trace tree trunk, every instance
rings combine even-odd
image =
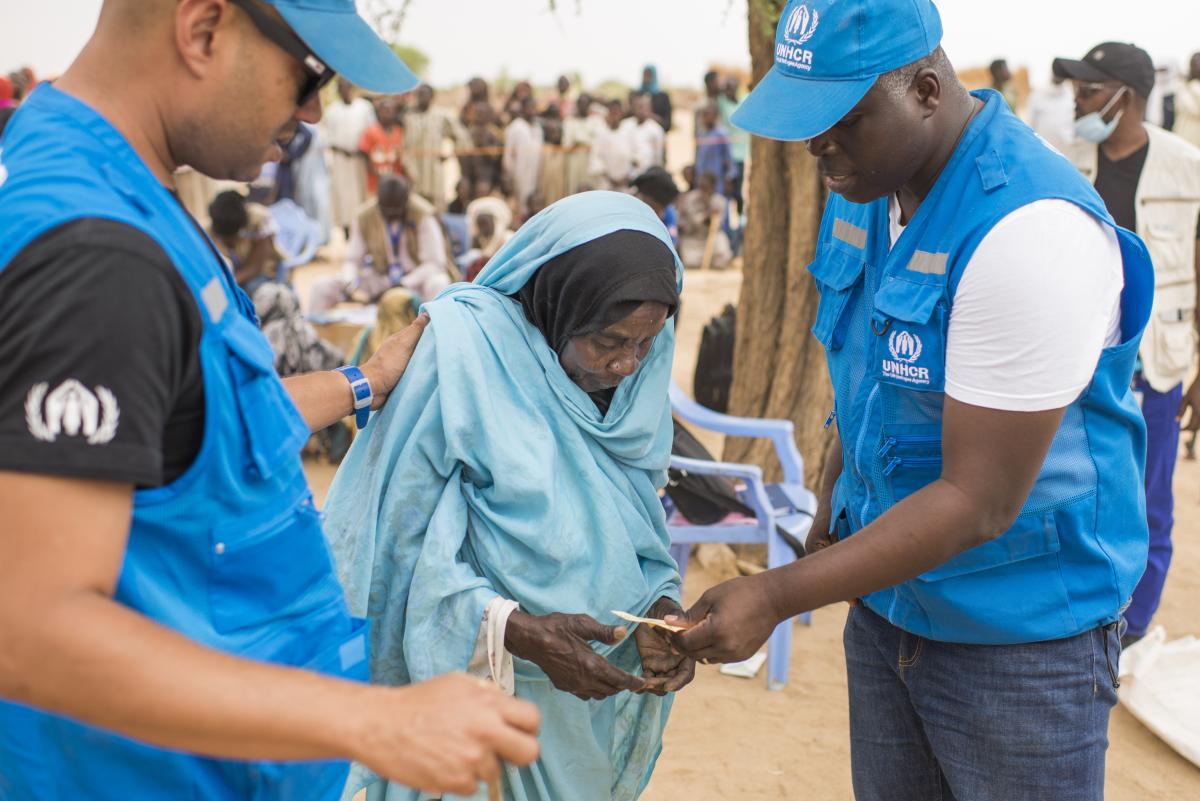
[[[817,310],[818,294],[807,268],[814,254],[825,194],[813,160],[802,143],[787,143],[753,137],[747,202],[748,216],[744,250],[743,283],[738,307],[737,334],[730,413],[742,416],[791,419],[795,424],[797,445],[805,461],[806,484],[815,490],[832,439],[823,427],[833,403],[823,350],[810,331]],[[784,0],[749,0],[749,41],[754,81],[760,80],[773,64],[774,34]],[[729,437],[725,447],[725,460],[760,464],[777,478],[779,470],[771,442]]]

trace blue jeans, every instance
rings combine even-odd
[[[853,786],[857,801],[1098,801],[1102,800],[1109,711],[1116,701],[1115,680],[1120,647],[1116,626],[1096,629],[1064,640],[1005,646],[968,645],[933,641],[907,633],[860,604],[852,608],[843,631],[848,673]]]

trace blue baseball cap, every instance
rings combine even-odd
[[[264,0],[278,11],[284,20],[308,47],[331,68],[354,84],[369,91],[383,93],[404,93],[416,87],[420,80],[357,12],[354,0]]]
[[[784,9],[777,28],[773,66],[734,114],[731,123],[750,133],[772,139],[790,141],[811,139],[831,128],[865,96],[879,76],[930,55],[938,47],[943,33],[939,13],[931,0],[790,0]]]

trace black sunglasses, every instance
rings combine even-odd
[[[297,107],[304,105],[336,76],[336,72],[315,55],[291,29],[270,15],[253,0],[229,0],[243,10],[262,34],[302,64],[309,75],[301,87],[297,100]]]

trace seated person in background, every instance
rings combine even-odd
[[[642,625],[629,636],[610,609],[660,617],[677,608],[680,586],[657,489],[665,485],[673,431],[668,396],[682,268],[660,223],[645,205],[619,192],[588,192],[564,199],[530,221],[500,250],[474,284],[460,283],[425,308],[432,318],[397,390],[352,447],[327,496],[325,529],[352,614],[371,619],[371,681],[399,685],[465,669],[540,707],[542,756],[530,768],[503,767],[506,801],[633,801],[643,791],[657,758],[672,698],[694,675],[694,663],[674,653],[664,637]],[[380,781],[356,765],[344,798],[368,784],[367,801],[414,801],[426,795]]]
[[[261,205],[247,202],[239,192],[230,190],[218,194],[209,208],[210,224],[209,233],[215,245],[229,261],[238,283],[253,301],[260,325],[273,350],[275,371],[282,377],[333,369],[345,363],[342,352],[320,338],[313,327],[303,317],[296,297],[291,287],[275,280],[281,256],[275,246],[270,212]]]
[[[633,195],[651,208],[667,228],[674,244],[678,244],[679,233],[677,212],[674,204],[681,193],[672,177],[663,167],[651,167],[634,178],[630,183]]]
[[[702,268],[711,237],[711,253],[708,266],[714,269],[724,269],[729,266],[733,256],[728,236],[722,228],[722,223],[727,207],[727,199],[716,192],[716,177],[712,172],[706,171],[699,175],[697,188],[682,195],[678,202],[679,222],[679,254],[687,270]]]
[[[262,284],[275,280],[282,257],[274,242],[275,228],[269,211],[265,206],[250,202],[238,191],[228,190],[217,194],[208,208],[210,223],[208,232],[214,243],[233,269],[235,280],[251,298]]]
[[[508,240],[512,235],[512,215],[508,205],[501,197],[485,196],[477,199],[468,206],[467,223],[472,248],[463,256],[464,280],[473,281],[490,259]]]
[[[378,196],[362,207],[352,228],[342,276],[323,279],[315,284],[312,291],[310,310],[314,313],[324,312],[345,299],[368,304],[375,302],[390,288],[401,287],[411,293],[411,299],[418,304],[432,299],[451,282],[447,242],[431,204],[410,191],[407,180],[394,176],[384,176],[380,181]]]

